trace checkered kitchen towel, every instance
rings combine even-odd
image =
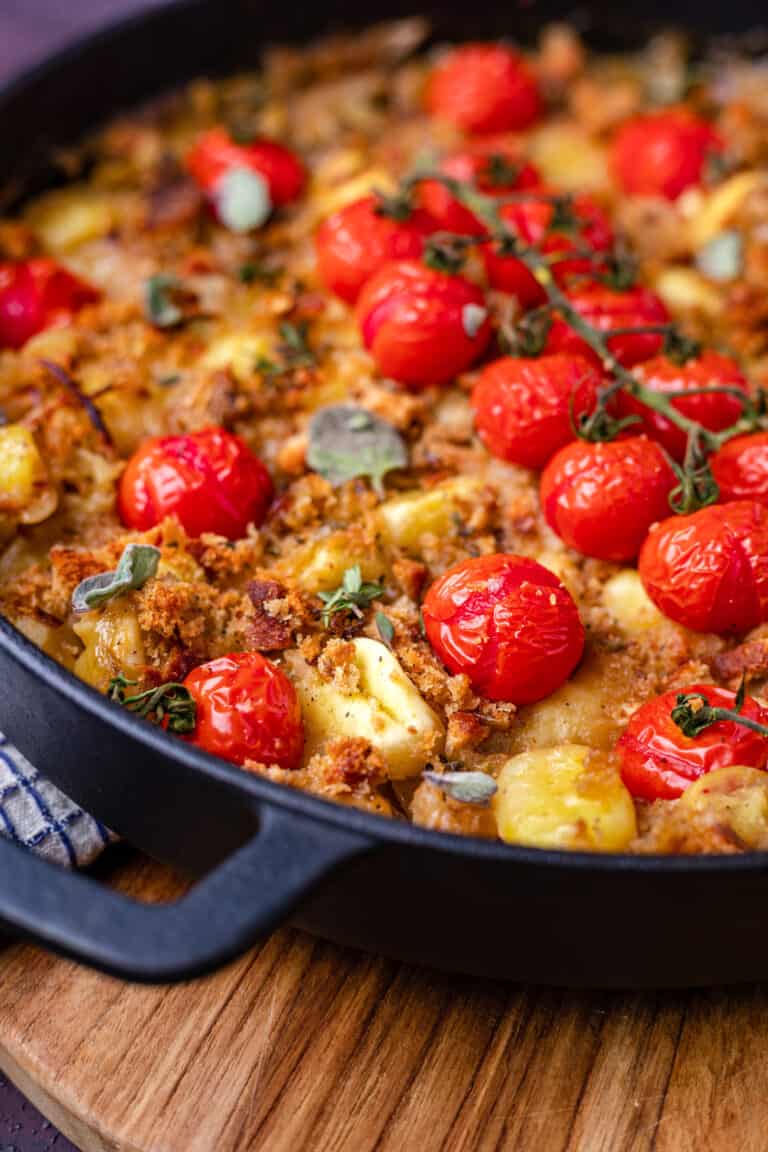
[[[71,801],[39,773],[21,753],[0,734],[0,833],[54,862],[71,867],[83,866],[91,862],[115,837],[110,831]]]

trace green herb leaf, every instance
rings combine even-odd
[[[320,592],[319,597],[324,605],[322,616],[323,625],[327,628],[333,615],[340,612],[351,612],[360,620],[364,614],[363,610],[369,607],[372,601],[383,594],[384,590],[382,585],[372,582],[363,582],[360,566],[355,565],[345,571],[341,586],[332,592]]]
[[[182,290],[182,285],[176,277],[165,274],[158,274],[149,278],[145,284],[144,309],[147,319],[156,327],[162,329],[172,328],[180,324],[184,318],[183,310],[174,299],[174,295]]]
[[[182,683],[170,682],[137,694],[127,695],[125,690],[138,682],[120,674],[109,682],[109,698],[135,714],[159,724],[165,723],[168,731],[181,735],[193,732],[196,725],[196,705],[188,690]]]
[[[260,227],[266,222],[270,215],[273,207],[268,183],[262,175],[247,167],[233,167],[224,173],[217,182],[214,196],[219,219],[230,231],[241,234]]]
[[[279,350],[285,362],[289,367],[308,366],[316,364],[316,356],[309,343],[308,325],[305,320],[297,324],[285,322],[280,325],[279,331],[282,342]]]
[[[697,269],[706,277],[717,282],[727,282],[735,279],[743,272],[744,254],[744,247],[742,234],[735,230],[726,230],[717,234],[696,253],[695,262]]]
[[[383,477],[392,470],[407,467],[408,454],[405,442],[394,427],[379,417],[362,408],[351,405],[338,405],[320,409],[313,416],[308,427],[309,441],[307,452],[307,464],[335,486],[358,477],[369,477],[376,491],[383,495]]]
[[[150,545],[131,543],[125,547],[116,569],[87,578],[81,582],[73,592],[72,607],[75,612],[84,612],[100,606],[129,590],[140,589],[156,573],[161,554],[159,549]]]
[[[378,633],[382,641],[389,647],[391,647],[394,639],[394,628],[389,618],[383,612],[378,611],[374,617]]]
[[[427,780],[453,799],[462,802],[485,807],[497,791],[497,783],[492,777],[481,771],[449,771],[440,773],[426,769],[422,774],[423,778]]]

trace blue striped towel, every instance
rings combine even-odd
[[[105,847],[116,839],[113,833],[75,804],[52,784],[0,733],[0,833],[54,862],[70,867],[82,867],[93,861]]]

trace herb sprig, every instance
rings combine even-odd
[[[148,719],[159,725],[164,725],[168,731],[179,735],[188,734],[194,731],[196,723],[196,705],[188,690],[183,684],[176,682],[167,682],[157,687],[133,694],[127,694],[126,690],[139,682],[128,678],[122,672],[110,681],[109,690],[109,698],[140,717]]]
[[[359,619],[363,618],[364,612],[374,600],[383,594],[384,588],[380,583],[363,581],[360,566],[356,565],[345,570],[341,585],[332,592],[320,592],[319,597],[323,603],[322,620],[324,627],[328,628],[333,616],[342,612],[350,612]]]

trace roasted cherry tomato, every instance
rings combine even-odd
[[[568,291],[568,297],[575,310],[591,325],[607,335],[613,330],[668,324],[670,316],[662,300],[650,290],[640,287],[618,292],[599,283]],[[663,343],[663,334],[651,333],[629,333],[609,338],[608,343],[610,351],[624,366],[629,368],[660,353]],[[552,352],[575,352],[597,361],[596,355],[583,339],[574,332],[561,317],[556,315],[547,337],[546,350]]]
[[[247,652],[224,656],[199,666],[188,675],[184,683],[196,705],[196,726],[192,742],[212,754],[241,765],[247,760],[291,770],[299,767],[303,753],[304,739],[301,709],[294,687],[282,670],[257,652]]]
[[[494,133],[523,130],[532,125],[540,115],[542,105],[535,76],[521,53],[500,44],[477,43],[466,45],[449,52],[435,68],[428,81],[426,97],[428,110],[432,116],[452,123],[467,133]]]
[[[467,279],[438,272],[417,261],[402,261],[385,264],[367,283],[358,300],[357,316],[365,345],[371,351],[381,374],[409,387],[421,388],[448,383],[465,370],[483,353],[490,340],[491,329],[482,291]]]
[[[531,164],[521,158],[519,148],[502,138],[475,141],[463,150],[445,157],[439,165],[439,170],[448,177],[461,182],[473,184],[486,195],[500,197],[527,189],[538,187],[541,182],[538,172]],[[485,227],[473,213],[458,201],[444,185],[437,181],[426,181],[419,186],[419,201],[441,230],[459,234],[476,235],[486,231]]]
[[[295,153],[277,142],[266,139],[256,139],[247,144],[237,144],[224,128],[214,128],[201,134],[187,157],[187,167],[199,187],[215,202],[222,177],[236,169],[246,169],[263,177],[272,207],[279,207],[297,199],[302,192],[306,179],[305,168]]]
[[[594,408],[601,377],[589,362],[578,356],[554,355],[535,358],[504,358],[487,365],[482,372],[472,394],[472,401],[478,433],[490,452],[497,457],[528,468],[543,468],[555,452],[574,439],[573,422]]]
[[[33,336],[47,328],[66,324],[82,307],[99,299],[99,292],[51,259],[39,258],[19,263],[0,263],[0,348],[20,348]]]
[[[743,411],[743,404],[737,395],[727,392],[702,393],[695,390],[721,385],[736,389],[746,397],[747,382],[738,365],[732,358],[708,350],[681,365],[664,355],[642,363],[635,368],[634,375],[650,390],[662,394],[692,390],[695,394],[670,401],[679,412],[712,431],[723,430],[738,421]],[[662,413],[657,412],[626,392],[619,392],[617,400],[617,410],[621,416],[633,415],[641,417],[642,423],[634,426],[632,430],[643,431],[663,445],[673,458],[683,461],[688,437]]]
[[[416,208],[405,220],[395,219],[388,215],[381,201],[374,196],[367,196],[345,206],[324,220],[315,237],[319,273],[327,288],[349,303],[354,303],[366,281],[385,263],[392,260],[417,259],[422,255],[426,239],[438,226],[425,211]]]
[[[527,246],[537,246],[541,252],[552,258],[551,270],[556,281],[562,285],[577,275],[588,275],[596,271],[597,265],[585,257],[561,258],[579,247],[588,247],[597,253],[606,252],[613,246],[614,236],[609,219],[597,203],[588,194],[573,198],[572,211],[576,226],[573,230],[549,230],[555,208],[552,202],[534,196],[530,199],[502,206],[500,214],[511,231]],[[513,256],[502,256],[494,246],[483,249],[486,269],[491,287],[515,296],[524,309],[543,303],[547,299],[543,287],[523,262]]]
[[[734,721],[718,720],[695,737],[686,737],[670,716],[677,703],[678,690],[672,690],[650,700],[635,712],[617,745],[623,781],[633,796],[648,800],[668,800],[678,798],[692,782],[715,769],[736,765],[765,769],[768,762],[768,739]],[[684,689],[685,694],[703,695],[711,706],[735,710],[735,693],[710,685],[698,684]],[[748,696],[744,701],[741,714],[762,724],[768,723],[768,711]]]
[[[720,490],[720,501],[754,500],[768,507],[768,432],[757,432],[728,440],[711,459],[710,463],[712,472]]]
[[[702,509],[688,516],[673,516],[656,525],[650,533],[640,553],[639,572],[645,589],[658,608],[672,620],[695,631],[723,634],[745,632],[768,619],[768,510],[754,501],[736,501]]]
[[[612,562],[628,562],[636,557],[651,525],[669,513],[668,495],[676,483],[676,477],[659,446],[641,435],[611,442],[590,443],[578,440],[561,449],[552,459],[542,475],[540,488],[541,504],[548,523],[569,547],[585,555]]]
[[[144,442],[130,459],[120,482],[118,503],[120,516],[126,526],[143,531],[152,527],[166,517],[175,516],[189,535],[195,538],[208,531],[234,539],[242,537],[250,523],[260,525],[274,492],[268,470],[240,438],[219,427],[211,427],[193,434],[152,438]]]
[[[453,566],[429,588],[421,611],[428,640],[446,667],[454,674],[466,674],[476,691],[490,699],[507,701],[520,705],[536,702],[551,694],[566,680],[580,660],[584,645],[584,629],[574,600],[556,576],[532,559],[510,554],[497,554],[468,559]]]
[[[632,196],[654,196],[675,200],[688,188],[702,183],[708,158],[722,152],[724,145],[721,137],[711,124],[685,109],[670,109],[639,115],[627,121],[619,129],[611,146],[611,165],[615,179],[624,194]]]

